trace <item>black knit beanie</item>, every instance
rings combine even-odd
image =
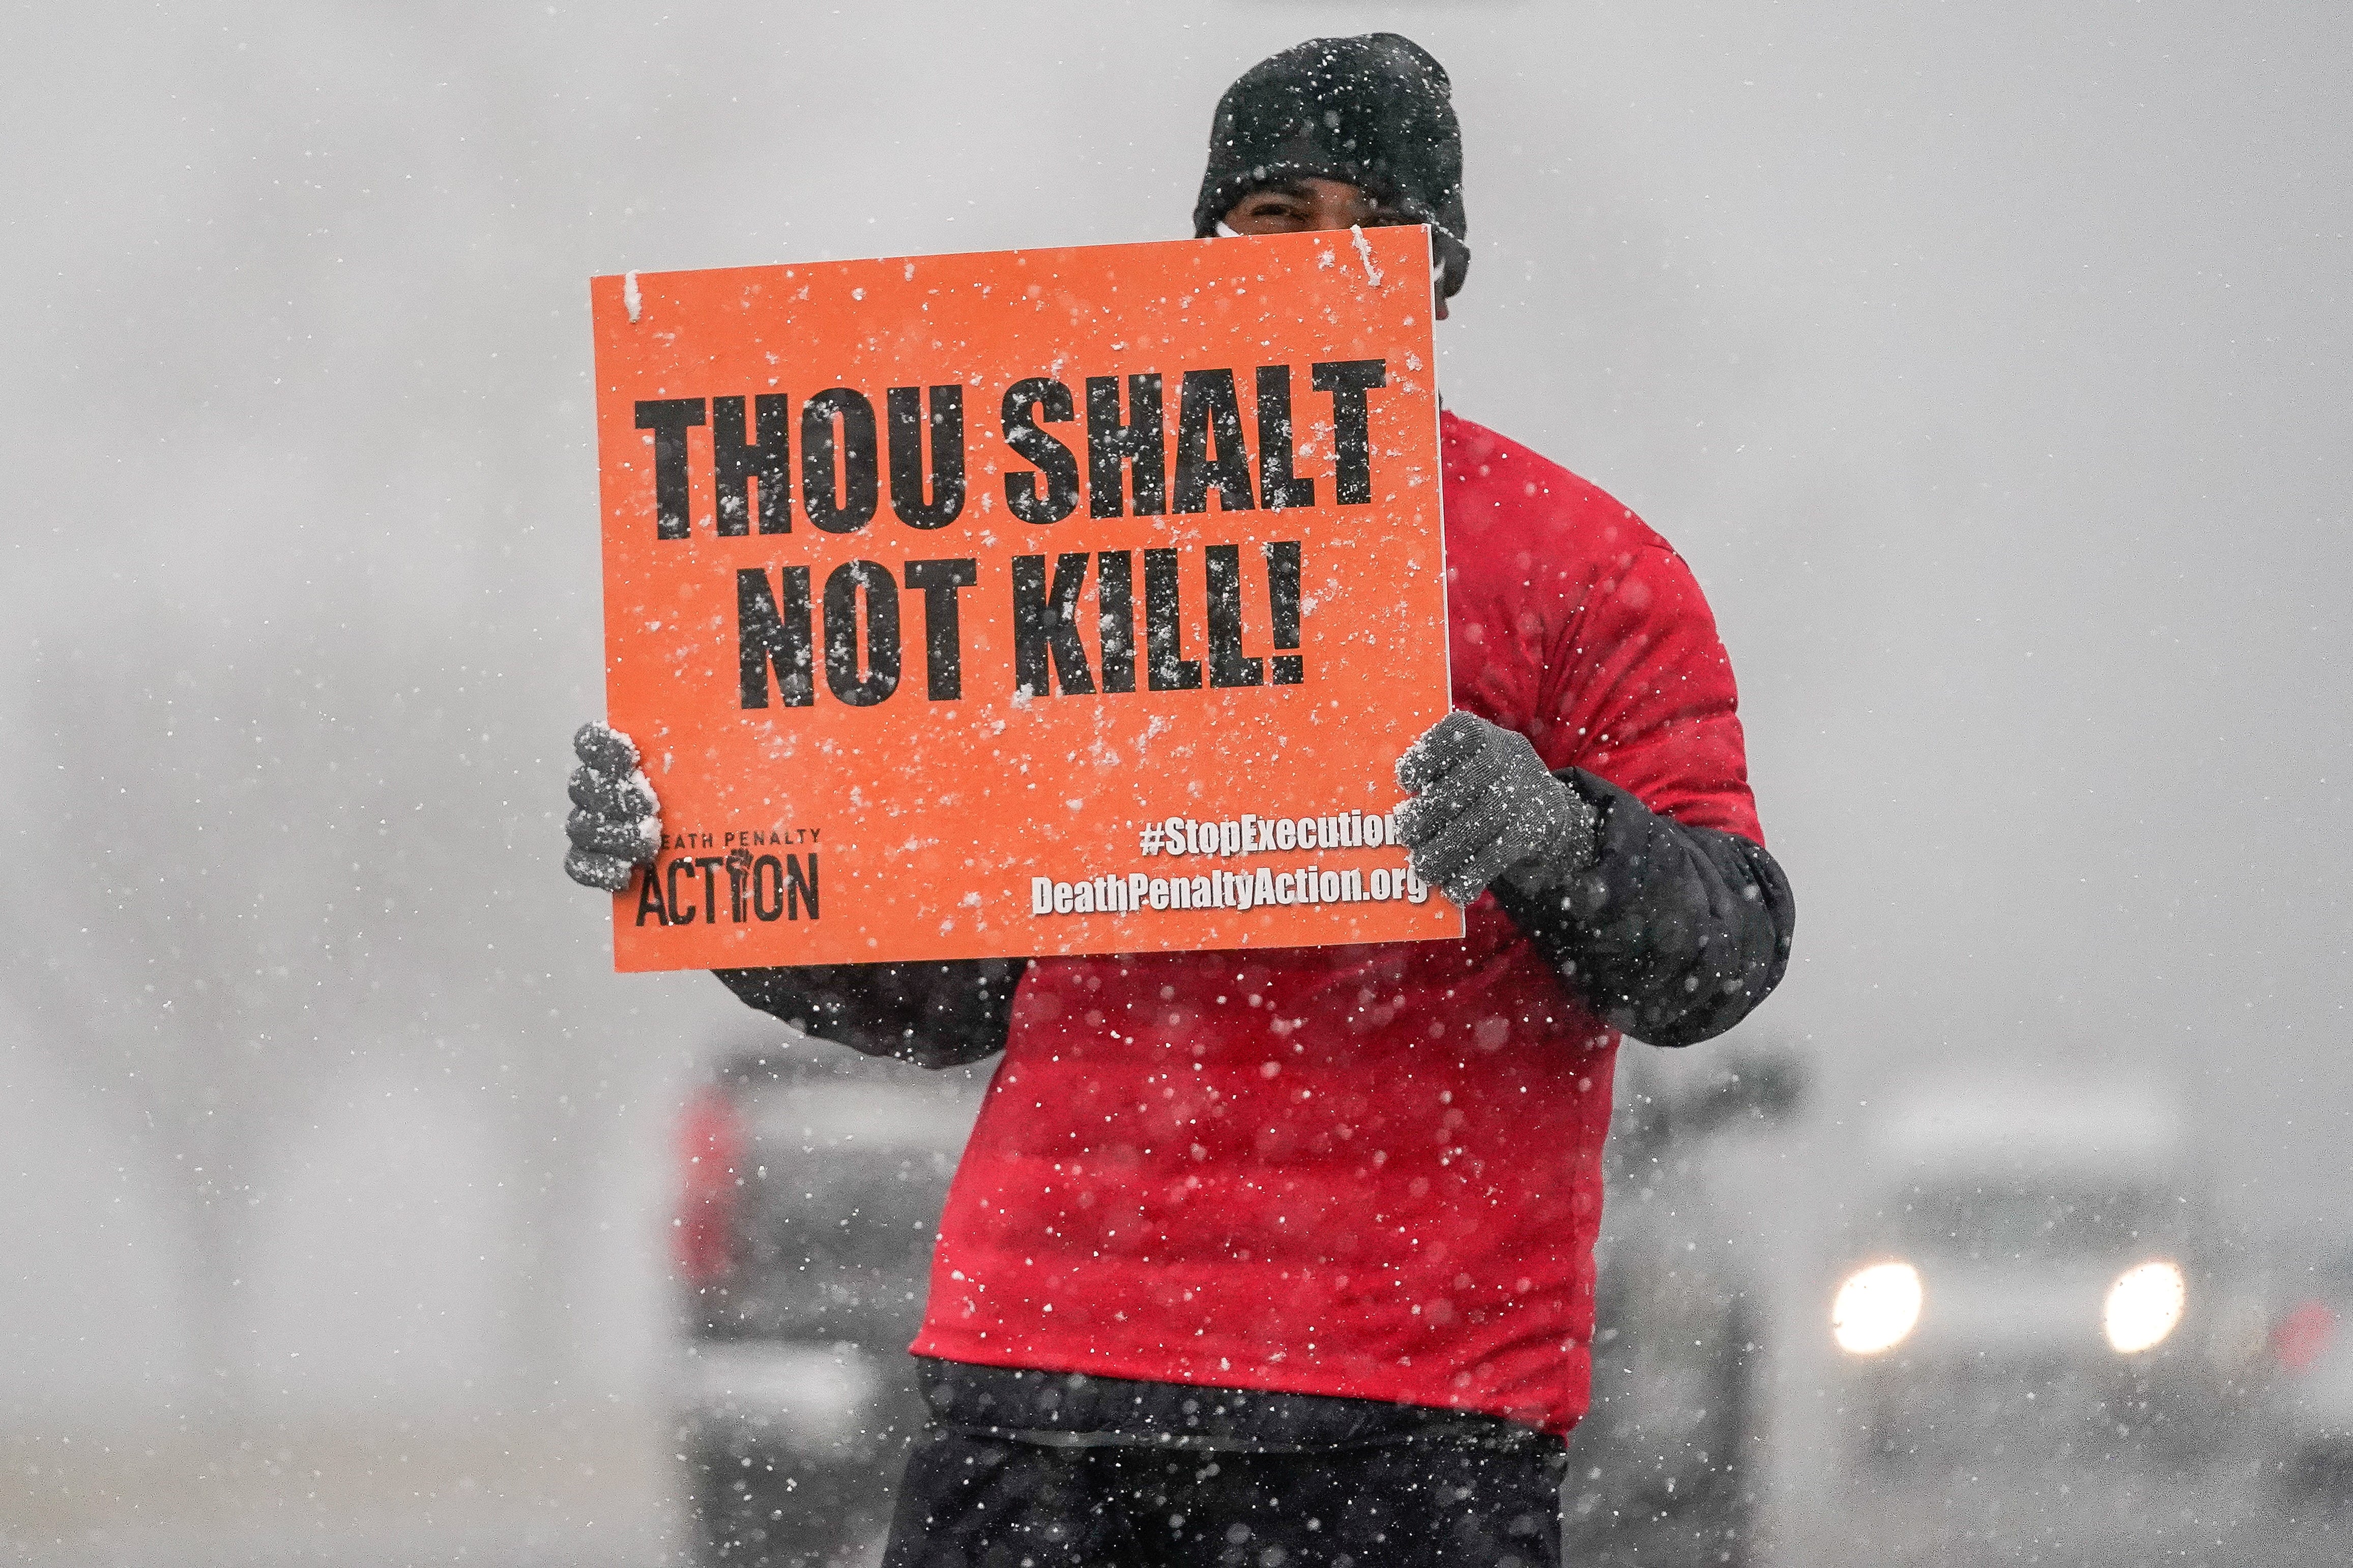
[[[1207,166],[1195,214],[1196,236],[1208,237],[1234,205],[1253,189],[1287,178],[1321,177],[1356,184],[1384,204],[1431,226],[1446,297],[1460,291],[1468,269],[1460,132],[1446,71],[1431,55],[1397,33],[1311,39],[1266,58],[1240,78],[1220,99],[1213,122]]]

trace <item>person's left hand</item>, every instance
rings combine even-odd
[[[1579,870],[1593,858],[1597,813],[1577,792],[1551,773],[1526,738],[1468,713],[1455,712],[1430,727],[1398,760],[1396,770],[1398,784],[1415,797],[1396,809],[1395,821],[1416,875],[1466,908],[1498,877],[1515,868]]]

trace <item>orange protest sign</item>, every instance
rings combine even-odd
[[[1388,826],[1397,755],[1450,705],[1428,233],[1393,229],[598,278],[593,281],[609,721],[639,742],[666,829],[660,857],[614,901],[617,967],[641,970],[1357,942],[1460,935],[1461,912],[1411,879]]]

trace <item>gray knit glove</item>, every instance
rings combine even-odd
[[[1581,870],[1594,858],[1597,812],[1577,791],[1550,773],[1526,737],[1470,714],[1455,712],[1436,723],[1409,748],[1397,763],[1398,783],[1415,798],[1396,808],[1395,820],[1416,875],[1466,908],[1498,877],[1540,884],[1557,873]]]
[[[572,847],[564,862],[565,870],[576,883],[612,893],[626,889],[636,865],[653,861],[662,841],[658,799],[640,768],[638,750],[627,735],[594,721],[581,726],[573,742],[581,764],[569,776],[569,795],[574,806],[565,826]]]

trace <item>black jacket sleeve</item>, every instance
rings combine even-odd
[[[1563,873],[1533,889],[1501,879],[1493,888],[1500,901],[1545,955],[1610,1025],[1654,1046],[1683,1046],[1712,1038],[1741,1021],[1778,984],[1787,966],[1794,929],[1794,897],[1779,866],[1761,846],[1732,833],[1684,825],[1648,809],[1631,794],[1580,769],[1559,773],[1599,813],[1594,860],[1581,870]]]
[[[922,963],[849,964],[717,970],[714,975],[744,1004],[783,1020],[812,1037],[841,1044],[869,1055],[888,1057],[934,1068],[972,1064],[1004,1048],[1008,1036],[1012,997],[1029,961],[1016,959]]]

